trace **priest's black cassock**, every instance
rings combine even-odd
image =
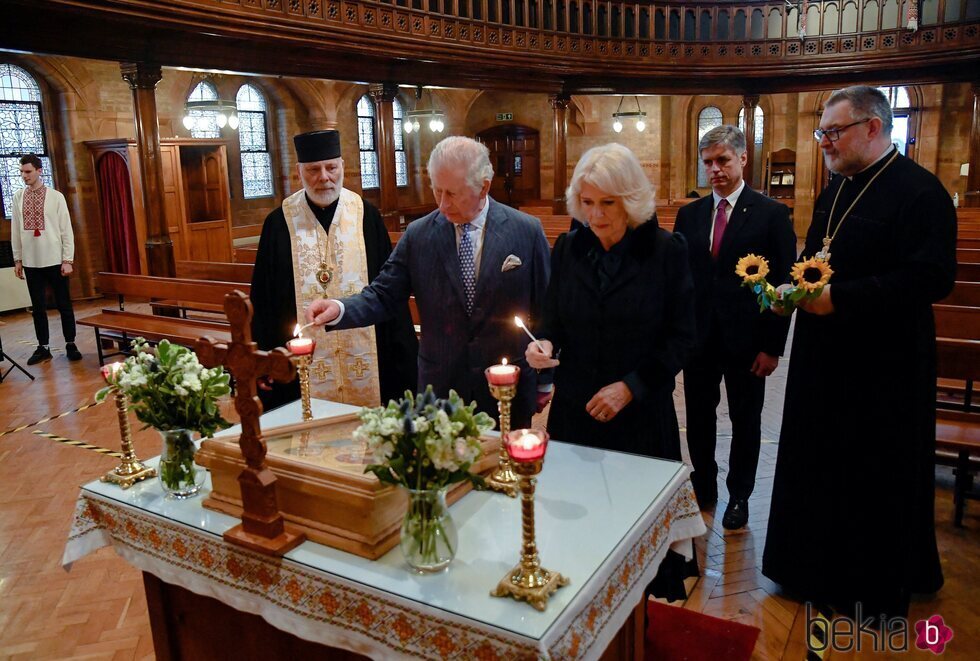
[[[280,206],[269,214],[264,223],[253,275],[251,298],[255,312],[252,323],[253,338],[261,349],[267,350],[283,346],[292,338],[297,316],[291,241],[283,210]],[[417,362],[418,344],[407,306],[403,307],[393,320],[375,326],[382,403],[402,397],[405,390],[415,391],[417,387]],[[389,235],[377,208],[364,201],[363,231],[369,281],[375,278],[392,251]],[[274,384],[271,391],[259,391],[264,408],[268,410],[299,398],[298,380],[287,384]],[[340,200],[325,208],[319,208],[306,197],[307,203],[324,230],[328,232]]]
[[[850,180],[838,176],[818,198],[802,255],[813,256],[822,246],[834,197],[843,184],[829,230],[843,222],[830,247],[832,315],[821,316],[797,312],[762,573],[803,598],[823,602],[848,612],[860,601],[865,615],[905,616],[911,592],[935,592],[944,583],[933,529],[936,368],[935,326],[931,304],[948,295],[954,283],[956,219],[951,199],[935,176],[901,155],[888,165],[893,152]],[[846,218],[839,220],[866,184],[882,170]]]

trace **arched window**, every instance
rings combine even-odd
[[[51,167],[42,119],[42,98],[39,85],[26,70],[12,64],[0,64],[0,156],[0,198],[2,202],[2,216],[9,218],[12,214],[14,192],[24,186],[20,173],[20,158],[32,152],[42,159],[42,179],[46,185],[53,187]]]
[[[264,97],[258,88],[250,84],[241,85],[236,97],[239,121],[239,138],[244,196],[247,199],[272,196],[274,192],[266,122],[267,105]]]
[[[914,109],[911,104],[908,89],[902,85],[894,87],[880,87],[879,89],[888,99],[893,111],[893,126],[891,136],[892,141],[903,155],[908,156],[910,139],[915,137],[911,130],[913,127],[912,122]]]
[[[403,106],[397,97],[393,101],[393,130],[395,153],[395,164],[396,186],[408,186],[407,160],[404,142],[404,135],[402,122],[404,115]]]
[[[220,138],[221,134],[217,121],[217,112],[211,110],[191,109],[188,114],[196,119],[194,126],[190,130],[191,136],[195,138]],[[188,97],[188,101],[204,101],[217,100],[219,96],[215,87],[211,82],[205,80],[197,84]]]
[[[361,184],[363,190],[375,189],[379,188],[378,164],[374,126],[375,108],[372,100],[369,95],[364,94],[357,103],[358,137],[359,141],[361,176]]]
[[[764,136],[764,111],[760,106],[756,106],[754,120],[754,145],[747,145],[747,149],[751,149],[753,161],[752,166],[751,181],[761,188],[759,185],[762,179],[764,152],[763,148]],[[744,107],[739,111],[738,121],[738,125],[741,130],[745,131],[745,116]]]
[[[716,107],[708,106],[701,110],[698,116],[698,121],[697,138],[699,142],[706,133],[713,128],[723,124],[723,116],[721,110]],[[697,175],[697,188],[706,188],[709,184],[707,174],[700,156],[700,152],[698,152],[696,158],[698,164]],[[697,144],[694,149],[697,150]]]

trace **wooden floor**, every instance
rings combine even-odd
[[[38,378],[32,382],[15,368],[0,386],[0,659],[152,658],[153,650],[140,574],[107,548],[78,561],[69,573],[63,570],[60,562],[78,487],[114,467],[116,459],[94,450],[67,444],[74,441],[115,450],[119,439],[112,405],[91,406],[100,382],[92,329],[79,328],[78,344],[85,358],[75,364],[66,360],[56,311],[50,315],[54,360],[28,368]],[[805,659],[804,616],[801,605],[781,594],[778,587],[760,574],[775,460],[786,361],[769,381],[769,396],[763,424],[763,450],[747,529],[735,532],[724,531],[719,522],[726,503],[723,481],[727,463],[723,461],[717,522],[711,512],[704,514],[710,531],[697,545],[703,577],[691,580],[687,608],[761,628],[754,659]],[[972,659],[980,656],[980,624],[974,592],[980,585],[980,502],[968,504],[965,530],[952,527],[951,475],[945,468],[937,471],[937,530],[947,586],[937,595],[912,603],[912,621],[940,613],[956,634],[943,657],[951,659]],[[24,366],[34,347],[32,322],[27,313],[0,314],[0,334],[7,352]],[[135,433],[137,453],[145,458],[159,453],[159,437],[150,430]],[[719,458],[726,456],[730,426],[720,423]],[[78,317],[99,310],[103,302],[75,304]],[[887,658],[881,655],[828,653],[823,658]],[[679,387],[676,395],[682,427],[685,413]],[[930,652],[914,651],[911,658],[933,658]]]

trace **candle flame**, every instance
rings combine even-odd
[[[506,366],[508,363],[507,359],[506,358],[502,358],[501,364]]]
[[[515,316],[514,319],[515,324],[519,327],[523,329],[526,329],[524,322],[520,316]]]
[[[297,323],[294,328],[294,332],[293,333],[294,337],[302,337],[302,330],[299,324]]]

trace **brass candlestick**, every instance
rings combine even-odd
[[[310,387],[310,374],[311,354],[295,355],[291,358],[295,363],[300,384],[301,394],[302,419],[305,423],[313,419],[311,404]],[[300,436],[300,443],[298,447],[288,449],[287,453],[299,456],[315,456],[322,453],[323,447],[309,446],[310,431],[303,431]]]
[[[497,385],[490,383],[489,387],[492,394],[498,401],[498,407],[500,422],[500,430],[501,444],[500,444],[498,465],[486,481],[487,485],[492,489],[506,494],[511,497],[516,497],[518,492],[519,477],[513,470],[512,463],[506,451],[504,441],[510,429],[511,402],[516,394],[517,385]]]
[[[136,457],[131,436],[131,430],[127,410],[127,396],[118,389],[114,389],[116,407],[121,435],[121,448],[123,455],[121,463],[102,477],[100,481],[116,484],[126,490],[135,483],[157,475],[156,469],[147,467]]]
[[[534,495],[536,483],[535,476],[542,470],[544,458],[527,462],[513,462],[514,469],[520,476],[519,484],[522,497],[522,530],[523,542],[520,562],[499,583],[490,595],[498,597],[510,596],[518,600],[525,600],[539,611],[544,611],[549,598],[558,588],[569,584],[569,579],[556,572],[541,567],[535,540],[534,521]]]
[[[302,418],[305,423],[313,419],[311,407],[310,386],[310,367],[311,359],[310,355],[300,355],[293,357],[297,367],[297,371],[301,390]]]

